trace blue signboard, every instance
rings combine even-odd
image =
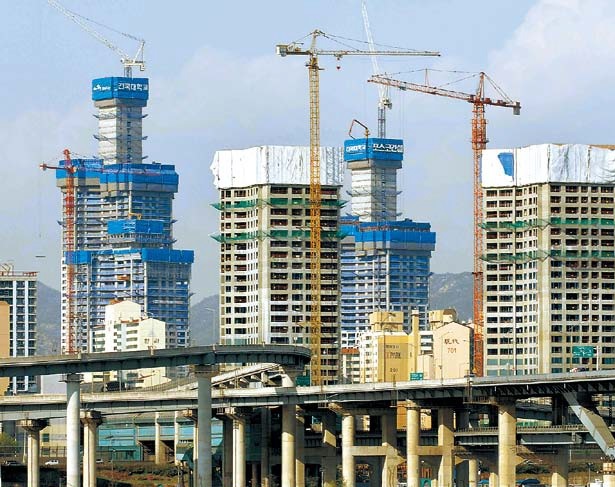
[[[347,162],[371,159],[393,161],[402,161],[404,148],[402,139],[398,139],[370,138],[364,139],[353,139],[344,141],[344,160]]]
[[[92,99],[96,101],[116,98],[125,99],[130,99],[147,100],[149,93],[149,82],[148,78],[107,77],[105,78],[100,78],[92,80]]]

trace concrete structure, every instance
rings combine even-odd
[[[426,329],[431,251],[435,250],[435,234],[428,223],[419,223],[408,219],[398,220],[396,172],[402,166],[403,152],[403,141],[395,139],[366,139],[346,140],[344,156],[352,175],[352,187],[351,191],[352,213],[342,219],[343,237],[341,251],[342,286],[341,298],[342,349],[356,348],[359,334],[369,330],[368,313],[382,310],[403,312],[406,318],[404,329],[410,331],[409,310],[418,308],[422,327]]]
[[[451,322],[433,330],[433,363],[435,370],[428,376],[432,378],[442,379],[461,378],[467,376],[472,370],[473,342],[473,330],[469,326],[455,322]]]
[[[488,376],[563,372],[578,367],[597,369],[614,367],[615,351],[611,338],[615,330],[615,308],[613,302],[615,291],[615,179],[615,151],[611,146],[543,144],[510,150],[487,150],[483,152],[482,166],[484,241],[484,272],[485,372]]]
[[[310,313],[309,148],[266,146],[242,150],[217,151],[211,166],[221,201],[213,206],[220,211],[220,233],[214,237],[220,244],[220,341],[224,344],[307,344]],[[322,236],[321,268],[322,374],[324,383],[336,383],[339,372],[339,222],[341,202],[339,193],[343,175],[341,156],[338,150],[321,148],[322,207],[321,212]]]
[[[137,78],[102,78],[93,81],[92,97],[98,110],[99,130],[98,134],[100,159],[77,159],[73,161],[75,190],[75,251],[69,255],[63,254],[62,281],[65,290],[67,258],[73,264],[75,272],[74,293],[74,346],[78,351],[93,351],[93,329],[104,322],[104,306],[116,299],[128,299],[139,303],[148,316],[164,321],[168,327],[167,346],[182,347],[189,343],[188,325],[189,287],[193,251],[174,250],[172,202],[180,182],[174,166],[155,163],[145,164],[142,155],[142,109],[146,106],[149,90],[148,80]],[[64,293],[62,308],[62,342],[64,351],[67,346],[67,307]],[[57,185],[63,192],[66,186],[66,171],[59,168],[56,172]]]
[[[0,268],[0,301],[8,304],[8,328],[6,320],[6,308],[5,304],[0,311],[0,357],[28,357],[34,355],[36,350],[37,314],[37,272],[27,272],[15,271],[11,264],[3,264]],[[11,377],[8,386],[8,393],[15,394],[26,392],[38,392],[38,378],[33,376]],[[0,382],[0,394],[4,393],[7,389],[6,385]]]
[[[105,307],[105,320],[104,327],[98,327],[94,334],[94,352],[115,352],[162,349],[166,348],[167,331],[165,322],[143,316],[141,306],[137,303],[130,301],[119,301]],[[153,386],[167,381],[164,368],[149,368],[136,371],[110,371],[104,379],[101,375],[97,376],[97,380],[112,381],[120,381],[124,387],[129,389]]]
[[[455,309],[449,308],[450,309],[434,310],[430,310],[428,313],[429,328],[432,330],[437,328],[445,324],[453,322],[458,322],[458,317],[457,313]]]

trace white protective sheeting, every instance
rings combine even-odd
[[[541,144],[515,149],[488,149],[483,151],[481,174],[483,187],[495,187],[518,186],[551,182],[566,183],[615,184],[615,150],[601,147],[581,144]],[[513,167],[507,167],[505,161],[510,158],[512,153]]]
[[[210,168],[214,177],[214,184],[218,189],[247,187],[255,185],[276,184],[286,184],[309,185],[310,179],[309,167],[310,163],[310,147],[282,146],[261,146],[240,150],[224,150],[216,152]],[[339,186],[343,185],[344,171],[343,152],[341,148],[321,147],[321,185]]]

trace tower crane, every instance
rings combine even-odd
[[[73,254],[76,248],[75,235],[75,199],[76,201],[74,178],[77,168],[73,165],[69,149],[65,149],[63,152],[65,159],[63,166],[52,166],[44,163],[39,166],[42,170],[53,169],[60,170],[64,170],[66,174],[63,202],[63,242],[65,259],[66,279],[65,293],[67,333],[66,338],[66,347],[65,352],[68,354],[73,354],[77,352],[75,348],[76,338],[75,328],[74,281],[75,273],[73,261]]]
[[[56,0],[47,0],[48,4],[59,11],[82,28],[83,30],[120,56],[120,60],[124,68],[124,77],[132,78],[132,67],[138,67],[140,71],[145,71],[144,50],[145,40],[141,39],[137,37],[114,29],[103,24],[78,14],[68,9]],[[102,34],[91,27],[88,22],[105,28],[127,38],[138,42],[139,46],[134,56],[128,55],[120,48],[107,39]]]
[[[483,363],[483,276],[481,255],[483,243],[482,225],[482,208],[483,202],[480,171],[482,150],[486,148],[488,142],[487,135],[485,113],[486,105],[513,109],[513,115],[519,115],[521,107],[520,102],[511,100],[499,87],[496,83],[482,71],[478,75],[478,86],[475,93],[466,93],[429,85],[426,79],[425,84],[420,84],[401,81],[378,75],[373,76],[367,81],[396,88],[452,98],[469,102],[473,105],[472,128],[473,172],[473,210],[474,226],[473,259],[473,308],[474,330],[474,373],[480,376],[484,374]],[[485,96],[485,79],[489,82],[503,99],[493,99]]]
[[[310,147],[310,266],[311,296],[310,329],[312,357],[310,367],[312,385],[323,385],[321,362],[321,255],[321,228],[320,224],[321,206],[320,148],[320,112],[319,89],[319,56],[331,56],[338,60],[345,56],[376,56],[380,55],[393,56],[439,56],[440,52],[397,49],[383,50],[361,50],[350,47],[344,43],[344,49],[338,50],[317,49],[317,41],[319,37],[324,37],[337,42],[335,36],[329,35],[319,30],[315,30],[306,38],[311,36],[310,46],[306,48],[298,41],[287,44],[280,44],[276,46],[277,54],[283,57],[290,56],[307,56],[307,63],[309,82]]]
[[[378,87],[379,96],[378,109],[378,138],[386,138],[386,110],[392,108],[392,102],[389,96],[389,86],[380,84]],[[370,52],[375,52],[375,47],[368,16],[367,5],[367,0],[362,0],[362,13],[365,31]],[[379,65],[377,55],[371,55],[372,64],[374,75],[378,75],[382,74]]]

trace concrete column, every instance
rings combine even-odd
[[[469,483],[469,460],[460,461],[456,466],[456,487],[468,487]],[[469,409],[462,409],[457,411],[456,412],[456,425],[457,429],[465,429],[469,428],[470,422],[470,418]]]
[[[420,409],[415,403],[409,402],[407,406],[406,419],[406,424],[407,446],[406,450],[407,466],[407,487],[420,487],[420,458],[419,454],[420,430]]]
[[[67,399],[66,438],[66,487],[80,487],[80,384],[82,379],[80,374],[67,374],[64,379],[66,383]]]
[[[269,452],[270,442],[271,412],[266,408],[261,409],[261,478],[260,476],[261,483],[261,487],[270,487],[270,450]]]
[[[233,449],[234,453],[233,460],[233,487],[246,487],[246,453],[245,430],[246,421],[244,416],[239,415],[233,418]]]
[[[468,460],[468,487],[478,487],[478,461],[475,457]]]
[[[305,487],[304,439],[305,427],[305,419],[300,410],[296,407],[296,422],[295,445],[296,458],[295,462],[296,474],[296,487]]]
[[[211,379],[215,372],[214,366],[195,366],[195,373],[197,380],[197,421],[198,435],[196,451],[197,451],[195,483],[195,487],[212,487],[212,458],[211,435],[212,402]]]
[[[453,487],[453,482],[454,456],[453,453],[454,445],[453,414],[454,412],[452,408],[440,408],[438,411],[438,443],[442,449],[442,454],[438,474],[438,487]]]
[[[178,447],[180,440],[180,430],[179,415],[180,415],[179,411],[175,411],[174,418],[174,439],[173,456],[174,464],[177,465],[180,463],[178,459]]]
[[[615,463],[611,462],[603,463],[603,487],[615,487]]]
[[[336,485],[337,462],[336,453],[336,443],[335,425],[336,417],[334,413],[330,412],[324,412],[322,416],[322,443],[324,450],[324,456],[321,461],[321,471],[323,487],[335,487]]]
[[[497,472],[493,471],[491,471],[489,475],[489,487],[499,487],[499,476]]]
[[[391,447],[390,451],[392,455],[386,455],[382,462],[382,479],[381,483],[382,487],[397,487],[397,467],[398,463],[397,454],[397,444],[396,409],[391,409],[391,411],[381,416],[382,436],[382,445]]]
[[[568,487],[568,479],[569,467],[568,463],[569,457],[569,451],[568,447],[559,447],[554,457],[551,480],[551,487]]]
[[[281,485],[291,487],[296,485],[296,477],[295,473],[296,463],[295,447],[296,427],[296,414],[294,405],[287,405],[282,407],[282,445],[281,460],[282,464],[281,469]]]
[[[84,427],[84,443],[83,466],[83,474],[82,476],[84,487],[96,487],[97,469],[96,458],[98,442],[98,427],[103,421],[101,413],[97,411],[88,410],[83,412],[81,421]]]
[[[514,401],[505,401],[498,404],[498,465],[499,487],[515,487],[516,483],[516,464],[515,460],[516,456],[516,409]]]
[[[356,483],[355,460],[353,453],[353,449],[355,440],[355,420],[353,415],[344,415],[342,419],[342,480],[344,487],[355,487]]]
[[[233,435],[234,437],[233,428],[233,420],[230,418],[225,416],[222,421],[223,423],[223,486],[233,486]]]
[[[257,487],[258,485],[258,464],[256,463],[252,463],[251,466],[251,487]]]
[[[166,447],[162,440],[161,428],[160,419],[160,413],[156,411],[155,416],[155,465],[162,465],[166,463]]]
[[[40,431],[45,428],[48,424],[47,420],[34,420],[26,419],[18,421],[18,426],[25,430],[27,437],[27,451],[28,455],[27,460],[27,487],[39,487],[40,479]]]

